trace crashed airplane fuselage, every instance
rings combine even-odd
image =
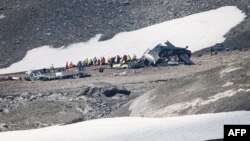
[[[168,41],[164,44],[160,44],[155,47],[151,50],[149,49],[145,52],[140,60],[136,62],[133,62],[129,65],[133,68],[137,68],[147,66],[163,66],[177,64],[182,63],[188,65],[190,65],[195,64],[190,60],[191,56],[191,51],[187,50],[187,47],[185,48],[176,47]]]

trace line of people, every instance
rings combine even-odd
[[[118,55],[117,55],[114,57],[110,57],[104,58],[106,57],[100,57],[98,60],[95,56],[93,59],[89,58],[87,58],[83,61],[77,61],[79,62],[75,65],[71,60],[70,64],[69,62],[66,62],[66,70],[68,70],[68,69],[77,67],[79,71],[83,71],[84,67],[87,66],[96,66],[109,65],[110,68],[113,68],[113,64],[127,64],[128,62],[137,60],[137,58],[135,54],[134,53],[132,57],[129,55],[124,55],[121,57]]]

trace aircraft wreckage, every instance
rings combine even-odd
[[[190,65],[194,64],[191,60],[191,51],[186,48],[176,47],[168,41],[164,44],[159,44],[152,49],[153,50],[148,49],[138,61],[132,62],[129,64],[130,68],[139,68],[149,66],[161,66],[176,65],[181,64]]]

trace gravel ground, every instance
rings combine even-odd
[[[200,72],[226,64],[230,62],[233,62],[243,57],[250,55],[250,51],[241,52],[235,51],[231,53],[223,53],[213,56],[208,55],[204,55],[201,57],[193,57],[192,59],[196,65],[187,66],[187,65],[172,66],[164,67],[152,67],[136,69],[129,69],[115,70],[105,69],[103,73],[99,73],[97,67],[90,67],[85,69],[85,72],[92,75],[92,77],[90,77],[79,79],[58,80],[52,81],[6,81],[0,82],[0,96],[15,95],[19,95],[26,92],[30,92],[35,93],[35,92],[54,91],[74,91],[80,88],[84,85],[96,82],[106,82],[117,85],[123,85],[129,89],[133,89],[135,90],[142,91],[141,87],[146,87],[145,91],[152,88],[152,84],[157,83],[161,84],[167,81],[172,79],[181,78],[184,76],[191,75],[197,72]],[[114,76],[114,73],[121,73],[126,72],[126,76]],[[140,84],[140,87],[136,86]]]
[[[231,63],[239,61],[246,57],[250,57],[250,51],[241,52],[239,51],[220,53],[214,56],[204,55],[201,57],[193,57],[192,59],[196,65],[188,66],[184,65],[163,67],[152,67],[136,69],[127,69],[117,70],[105,69],[103,74],[98,72],[98,67],[89,67],[85,69],[85,72],[93,76],[87,78],[47,81],[0,81],[0,131],[4,131],[26,129],[39,128],[59,124],[67,124],[86,120],[106,117],[127,116],[133,116],[137,114],[131,114],[130,105],[134,100],[152,90],[156,91],[156,97],[163,91],[170,91],[173,89],[179,89],[179,92],[184,91],[185,87],[182,89],[171,85],[184,80],[188,77],[196,76],[210,70],[222,67]],[[115,91],[115,96],[109,97],[103,96],[105,89],[112,89],[117,87],[119,90]],[[198,83],[189,83],[192,81],[186,81],[188,82],[180,86],[181,87],[189,84],[193,86],[199,87],[200,82],[196,81]],[[183,114],[198,113],[203,113],[204,109],[188,113],[182,110]],[[114,73],[122,73],[126,72],[126,76],[114,76]],[[206,111],[217,112],[216,110],[208,106]],[[160,97],[159,104],[164,105],[161,101],[168,101],[165,99]],[[122,94],[125,91],[129,91],[130,95]],[[163,115],[159,113],[154,115],[160,117]],[[146,113],[138,116],[148,116]],[[210,87],[207,85],[203,85],[200,87]],[[162,88],[166,89],[158,91],[156,90]],[[190,96],[190,98],[194,98],[197,96]],[[241,105],[240,100],[237,105]],[[226,109],[217,110],[222,111]]]
[[[177,79],[171,81],[163,84],[162,85],[143,94],[138,97],[112,113],[110,116],[124,116],[163,117],[176,116],[196,114],[227,112],[232,111],[250,110],[250,102],[249,104],[250,96],[250,56],[248,55],[244,56],[240,55],[238,59],[229,63],[204,71],[196,73]]]

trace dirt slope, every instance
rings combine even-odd
[[[229,63],[219,67],[192,75],[164,84],[142,95],[129,103],[125,107],[126,110],[123,109],[125,115],[135,116],[156,117],[163,117],[184,115],[193,114],[210,113],[223,112],[245,110],[250,110],[250,102],[249,104],[250,96],[250,60],[249,56],[237,61]],[[120,110],[114,113],[122,113]]]

